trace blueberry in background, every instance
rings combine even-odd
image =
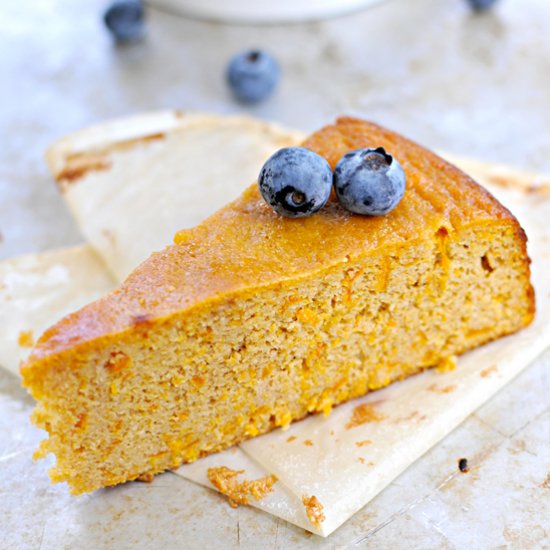
[[[324,158],[310,150],[300,147],[288,147],[279,150],[268,159],[262,168],[258,180],[259,189],[265,201],[278,213],[286,217],[297,218],[308,216],[320,210],[328,201],[332,188],[333,173],[330,166]]]
[[[365,148],[353,151],[343,156],[337,164],[334,171],[334,188],[339,201],[348,210],[357,214],[376,216],[387,214],[396,207],[401,200],[405,192],[406,180],[405,173],[399,163],[381,147],[376,149]]]
[[[473,9],[480,12],[483,11],[490,9],[495,3],[496,5],[497,0],[468,0],[468,2],[472,8]]]
[[[142,2],[138,0],[117,0],[111,4],[104,14],[104,23],[117,42],[130,42],[140,40],[145,35],[145,25],[144,20],[145,16]]]
[[[247,103],[256,103],[268,97],[274,90],[280,78],[280,68],[276,60],[269,54],[260,50],[248,50],[239,53],[230,59],[226,74],[227,81],[235,97],[240,101]]]

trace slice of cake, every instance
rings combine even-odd
[[[318,411],[328,412],[335,405],[432,366],[449,365],[455,355],[528,325],[535,314],[525,235],[515,218],[487,192],[459,170],[428,151],[394,133],[367,122],[346,118],[315,133],[304,145],[326,157],[332,167],[348,150],[381,146],[397,158],[407,174],[407,190],[401,203],[388,215],[375,218],[353,215],[333,201],[312,217],[288,220],[274,213],[262,200],[256,186],[195,228],[178,233],[174,244],[143,263],[119,289],[64,319],[44,334],[22,372],[26,386],[39,403],[32,420],[50,434],[37,454],[55,453],[57,461],[50,474],[54,481],[67,481],[75,494],[162,472]]]

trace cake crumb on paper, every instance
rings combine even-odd
[[[321,523],[325,520],[325,516],[323,512],[324,507],[314,495],[310,496],[312,497],[304,496],[302,497],[302,501],[305,507],[306,513],[310,521],[314,526],[319,527]]]
[[[307,446],[312,446],[314,445],[313,441],[312,441],[309,439],[308,439],[304,441],[304,445]]]
[[[20,331],[18,337],[18,343],[20,347],[29,348],[33,347],[34,343],[34,338],[32,329],[28,331]]]
[[[426,414],[422,414],[421,415],[419,411],[414,411],[407,415],[408,416],[402,417],[397,419],[396,422],[411,422],[409,421],[420,422],[426,420],[427,416]]]
[[[289,443],[297,439],[296,436],[289,436],[286,441]]]
[[[429,386],[428,389],[430,391],[442,393],[449,393],[453,392],[456,388],[456,384],[453,384],[445,386],[438,386],[438,385],[434,383]]]
[[[363,404],[354,408],[351,418],[346,425],[346,429],[350,429],[361,425],[366,423],[371,422],[379,421],[385,418],[382,414],[376,412],[375,408],[370,404]]]
[[[207,472],[208,479],[217,490],[228,497],[229,503],[233,508],[243,505],[249,505],[249,497],[254,497],[257,501],[263,498],[273,490],[273,486],[278,480],[275,475],[270,475],[254,480],[248,480],[238,481],[237,476],[244,473],[244,470],[233,470],[222,465],[221,467],[209,468]]]
[[[372,444],[372,441],[368,439],[366,439],[364,440],[355,442],[355,445],[358,447],[362,447],[366,445]]]
[[[148,473],[141,474],[137,479],[137,481],[148,483],[151,483],[154,479],[154,474],[151,472],[146,472]]]
[[[457,359],[455,355],[440,359],[436,366],[435,369],[438,373],[443,373],[454,370],[456,367]]]
[[[486,378],[491,376],[492,374],[497,372],[497,366],[495,365],[490,366],[492,367],[488,367],[480,371],[480,375],[482,378]]]

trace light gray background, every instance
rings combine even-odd
[[[224,113],[242,111],[304,130],[312,130],[341,114],[358,114],[394,128],[430,147],[550,173],[550,2],[546,0],[502,0],[493,13],[472,16],[463,0],[392,0],[375,8],[330,21],[270,27],[231,26],[195,21],[150,9],[147,41],[130,47],[115,48],[99,21],[104,1],[38,0],[0,0],[0,258],[77,243],[81,240],[55,189],[42,158],[45,146],[56,137],[102,119],[157,108],[199,109]],[[328,540],[322,540],[249,508],[231,509],[215,494],[166,474],[150,485],[134,484],[77,499],[68,496],[65,487],[48,485],[45,462],[31,463],[30,454],[43,435],[27,423],[32,404],[15,378],[0,371],[0,548],[395,548],[548,548],[550,533],[550,481],[543,483],[550,471],[550,358],[548,354],[417,463]],[[268,49],[277,56],[285,73],[278,91],[267,103],[246,109],[232,101],[222,76],[229,55],[250,45]],[[467,455],[475,469],[468,475],[456,475],[456,460]]]

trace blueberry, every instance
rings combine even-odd
[[[117,42],[127,42],[139,40],[144,36],[144,10],[141,1],[137,0],[117,0],[111,4],[104,15],[104,23]]]
[[[334,185],[337,196],[340,202],[347,210],[359,214],[374,216],[387,214],[396,207],[404,195],[406,178],[403,170],[400,164],[381,147],[376,149],[365,148],[353,151],[343,156],[335,167],[334,176]]]
[[[238,100],[247,103],[256,103],[268,97],[274,90],[280,78],[280,69],[278,63],[272,56],[265,52],[258,50],[248,50],[240,53],[234,56],[229,62],[226,75],[227,81],[233,93]]]
[[[332,171],[327,161],[319,155],[307,149],[300,147],[288,147],[279,150],[268,159],[262,168],[258,180],[259,190],[267,203],[278,213],[286,217],[295,218],[308,216],[316,212],[324,206],[330,197],[332,185]]]
[[[469,3],[472,8],[476,11],[484,11],[489,9],[490,8],[495,4],[497,0],[468,0]]]

